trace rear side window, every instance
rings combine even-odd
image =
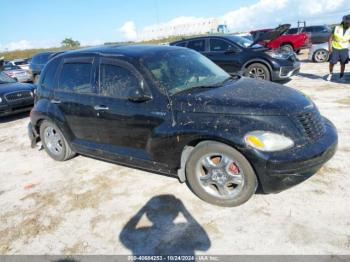
[[[211,52],[215,52],[226,51],[233,48],[233,45],[223,40],[217,39],[210,39],[210,50]]]
[[[46,64],[48,60],[50,55],[52,54],[50,53],[46,53],[48,54],[39,54],[33,57],[32,59],[32,63],[35,64]]]
[[[186,47],[187,46],[187,42],[181,42],[174,45],[181,47]]]
[[[44,70],[41,85],[41,87],[47,89],[53,89],[54,87],[55,76],[57,69],[58,63],[59,65],[59,60],[57,59],[55,60],[54,60],[47,65]]]
[[[315,26],[313,32],[319,33],[324,32],[330,32],[330,31],[327,27],[321,26]]]
[[[190,48],[199,52],[204,52],[205,50],[205,40],[203,39],[201,40],[197,40],[189,41],[188,46],[186,47]]]
[[[59,89],[64,91],[68,91],[78,93],[92,93],[91,77],[92,69],[92,63],[67,63],[63,65],[59,80]]]
[[[100,64],[100,88],[99,93],[100,95],[122,99],[127,99],[131,91],[140,88],[140,82],[136,76],[129,70],[123,67],[117,65],[105,64]]]

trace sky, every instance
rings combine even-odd
[[[280,23],[291,22],[295,26],[297,20],[306,20],[311,24],[338,23],[343,15],[350,13],[350,0],[221,0],[217,1],[213,0],[49,0],[15,0],[0,0],[0,5],[2,17],[2,22],[0,28],[0,51],[29,48],[58,46],[65,37],[70,37],[81,42],[82,45],[95,45],[104,43],[136,39],[136,34],[145,28],[153,25],[170,23],[175,20],[187,19],[218,18],[229,26],[232,32],[277,26]]]

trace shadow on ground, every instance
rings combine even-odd
[[[340,81],[340,74],[338,73],[334,73],[332,79],[330,82],[334,83],[345,84],[350,84],[350,73],[345,73],[344,76],[345,77],[344,81]],[[325,81],[326,81],[328,74],[323,76],[315,75],[316,74],[303,73],[299,73],[298,76],[310,79],[321,79]]]
[[[158,255],[185,255],[190,256],[195,255],[196,250],[204,251],[208,250],[211,245],[210,239],[204,229],[193,217],[185,207],[181,201],[172,195],[160,195],[154,197],[133,216],[127,223],[120,234],[119,238],[123,245],[132,251],[133,255],[143,255],[147,254]],[[179,218],[182,221],[176,222]]]
[[[0,124],[2,123],[6,123],[18,120],[29,117],[29,112],[23,112],[25,113],[21,113],[13,115],[0,117]]]

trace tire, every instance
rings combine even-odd
[[[40,75],[35,75],[33,81],[34,84],[37,84],[39,81]]]
[[[281,46],[281,50],[289,52],[294,52],[294,49],[292,45],[288,44],[284,44]]]
[[[65,161],[75,156],[75,155],[67,141],[62,132],[55,124],[50,121],[44,121],[40,124],[40,137],[44,148],[48,155],[52,158],[57,161]],[[54,139],[51,142],[50,139]]]
[[[258,183],[254,170],[248,161],[243,155],[233,148],[222,143],[210,141],[206,141],[199,144],[193,149],[186,164],[186,173],[187,183],[190,189],[201,199],[211,204],[221,206],[232,207],[241,205],[250,199],[257,189]]]
[[[244,76],[257,79],[269,81],[271,80],[271,75],[269,70],[268,67],[261,63],[254,63],[250,65],[245,69]]]
[[[317,63],[323,63],[328,61],[329,59],[329,55],[330,57],[329,51],[328,51],[324,49],[320,49],[320,50],[315,51],[313,55],[313,61]]]

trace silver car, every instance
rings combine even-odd
[[[312,45],[310,49],[309,48],[309,53],[308,58],[309,60],[314,62],[319,63],[327,62],[329,59],[330,54],[329,53],[329,48],[328,43],[321,43],[323,44],[318,44]],[[350,54],[350,49],[349,51],[349,56]]]
[[[21,69],[28,70],[29,70],[29,59],[16,59],[14,60],[10,61],[7,63],[15,66],[19,66]]]
[[[3,72],[10,77],[14,79],[17,79],[18,82],[28,82],[32,81],[32,77],[28,70],[21,69],[19,66],[15,66],[9,63],[4,65],[4,69]]]

